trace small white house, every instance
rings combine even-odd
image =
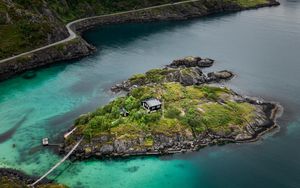
[[[43,146],[48,146],[49,144],[49,139],[47,138],[43,138],[42,141]]]
[[[158,99],[154,98],[150,98],[150,99],[145,100],[141,102],[141,105],[147,110],[151,112],[151,111],[155,111],[160,109],[162,108],[162,104]]]

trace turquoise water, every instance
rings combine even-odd
[[[140,24],[124,24],[97,28],[85,34],[85,38],[100,49],[96,54],[70,63],[62,63],[52,67],[38,70],[35,78],[26,81],[20,76],[0,83],[0,167],[16,168],[34,175],[41,175],[62,157],[53,154],[53,150],[40,147],[42,137],[49,137],[52,143],[59,143],[62,134],[71,126],[73,121],[78,115],[94,110],[97,106],[105,104],[116,96],[109,92],[109,87],[135,73],[140,73],[155,67],[161,67],[176,58],[191,55],[207,56],[217,60],[212,70],[221,69],[228,69],[237,73],[237,77],[226,84],[246,95],[256,96],[280,102],[285,108],[285,114],[279,119],[280,131],[268,135],[256,143],[242,144],[232,144],[220,147],[210,147],[194,153],[160,157],[144,157],[121,160],[67,162],[54,171],[50,178],[73,187],[202,187],[206,188],[227,187],[233,188],[248,187],[300,187],[300,152],[298,143],[300,142],[300,86],[299,82],[300,78],[300,1],[282,1],[282,6],[248,11],[180,22],[167,22]]]

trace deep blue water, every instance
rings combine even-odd
[[[285,109],[283,116],[279,120],[281,129],[254,143],[210,147],[193,153],[162,157],[144,157],[122,160],[67,162],[56,170],[50,177],[61,183],[74,187],[193,187],[216,188],[222,187],[237,188],[246,187],[296,188],[300,187],[300,152],[299,148],[300,138],[300,73],[300,0],[289,1],[281,0],[282,6],[267,8],[186,21],[137,24],[125,24],[100,27],[87,32],[84,37],[100,49],[94,55],[78,60],[38,70],[35,79],[25,80],[20,76],[0,83],[0,134],[10,133],[0,139],[0,166],[16,168],[31,174],[40,175],[59,160],[61,156],[54,155],[51,150],[40,147],[41,138],[49,136],[51,141],[56,142],[63,132],[71,126],[73,121],[78,115],[90,111],[116,97],[109,92],[109,87],[133,74],[143,72],[151,68],[164,66],[179,57],[195,55],[216,59],[216,65],[208,70],[230,69],[236,73],[237,77],[226,84],[244,95],[256,96],[281,103]]]

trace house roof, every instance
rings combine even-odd
[[[149,99],[142,101],[146,103],[150,106],[149,107],[161,105],[161,102],[159,100],[154,98],[151,98]]]

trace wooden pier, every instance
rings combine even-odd
[[[53,171],[60,165],[74,152],[81,142],[82,142],[83,138],[81,138],[68,153],[63,159],[56,164],[48,171],[46,173],[33,183],[28,186],[33,187],[37,184],[47,176]]]

